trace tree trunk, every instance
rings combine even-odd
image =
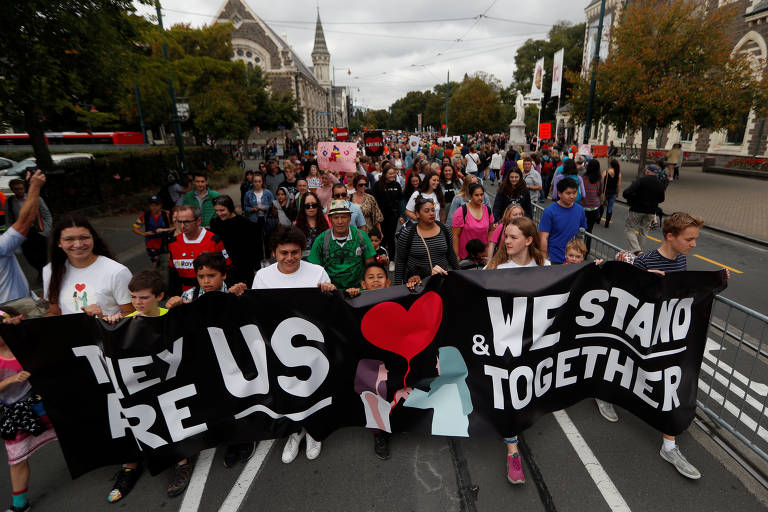
[[[38,115],[37,106],[30,104],[23,105],[24,117],[24,127],[29,136],[38,167],[45,172],[49,172],[53,170],[53,163],[49,149],[45,139],[43,127]]]
[[[641,144],[639,154],[639,160],[637,172],[637,176],[642,176],[646,165],[647,150],[648,146],[648,142],[650,134],[650,128],[644,125],[641,129]]]

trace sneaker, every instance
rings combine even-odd
[[[12,505],[8,507],[5,512],[27,512],[31,510],[31,506],[29,502],[28,502],[22,507],[17,507]]]
[[[521,484],[525,483],[525,477],[523,472],[521,459],[518,452],[515,454],[507,455],[507,480],[512,484]]]
[[[256,446],[256,442],[250,442],[246,443],[239,443],[226,446],[226,451],[224,457],[224,464],[225,468],[231,468],[239,462],[246,462],[252,457],[255,452]]]
[[[174,464],[174,475],[173,479],[169,484],[167,490],[168,497],[174,497],[183,493],[188,485],[195,466],[189,461],[184,464]]]
[[[295,433],[290,435],[285,445],[282,455],[282,462],[287,464],[293,462],[298,454],[299,448],[300,443],[304,433]]]
[[[139,465],[135,468],[131,468],[121,467],[115,475],[115,483],[107,498],[108,502],[113,503],[118,501],[127,495],[132,490],[142,471],[141,465]]]
[[[691,464],[687,460],[682,454],[679,447],[677,445],[672,450],[667,451],[662,447],[660,451],[660,456],[665,460],[671,464],[673,464],[679,473],[688,478],[696,480],[701,478],[701,473]]]
[[[374,435],[374,449],[375,453],[379,459],[383,460],[387,460],[390,456],[389,449],[389,441],[388,434],[381,432],[375,432]]]
[[[618,422],[619,419],[617,414],[613,405],[607,402],[595,398],[600,413],[607,421],[614,422]]]
[[[307,433],[305,437],[306,443],[306,456],[308,460],[312,460],[316,459],[319,455],[321,451],[322,443],[315,440]]]

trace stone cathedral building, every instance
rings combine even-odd
[[[312,66],[308,67],[283,38],[279,36],[242,0],[226,0],[216,15],[216,22],[230,22],[235,26],[232,37],[233,59],[242,61],[250,68],[259,66],[268,79],[273,90],[290,93],[297,101],[302,119],[289,135],[305,140],[312,139],[328,139],[334,126],[348,127],[347,114],[348,109],[346,88],[332,85],[331,57],[326,42],[318,11],[313,50],[311,54]],[[254,138],[267,138],[268,134],[263,134]]]
[[[649,141],[649,149],[668,150],[675,143],[680,143],[684,152],[689,153],[692,160],[698,160],[705,156],[714,156],[721,166],[734,158],[750,156],[768,156],[768,119],[760,118],[753,111],[744,113],[743,122],[737,129],[714,132],[706,129],[698,129],[692,132],[682,133],[675,127],[659,127]],[[734,54],[743,54],[747,56],[755,73],[761,76],[768,72],[768,0],[700,0],[715,8],[734,4],[738,5],[739,14],[727,30],[732,40]],[[596,44],[596,30],[599,19],[601,0],[590,0],[585,10],[587,22],[582,69],[587,69]],[[639,146],[640,138],[631,133],[623,133],[603,124],[596,124],[590,136],[590,144],[605,144],[612,140],[619,146],[623,144]],[[624,0],[606,0],[604,32],[616,23]],[[601,47],[601,59],[609,50],[606,42]],[[583,126],[577,129],[577,140],[583,140]]]

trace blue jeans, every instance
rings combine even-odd
[[[610,195],[606,195],[606,214],[612,214],[613,205],[617,198],[617,194],[612,194]]]
[[[504,442],[507,443],[518,443],[518,437],[516,436],[515,436],[508,438],[504,438]]]

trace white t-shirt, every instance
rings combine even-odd
[[[326,270],[321,266],[302,260],[297,271],[291,274],[285,274],[279,271],[277,262],[271,265],[258,271],[255,276],[252,285],[253,289],[296,288],[312,288],[317,287],[319,283],[331,282]]]
[[[417,191],[414,191],[408,201],[405,209],[415,213],[415,202],[416,198],[420,195],[426,198],[431,198],[434,202],[436,217],[439,218],[440,206],[437,196],[434,192],[429,193]]]
[[[534,267],[538,266],[534,258],[533,257],[527,265],[520,265],[511,260],[505,263],[499,264],[496,269],[522,268],[525,267]],[[546,258],[542,266],[550,266],[551,262]],[[484,270],[488,268],[485,266]]]
[[[130,270],[125,266],[104,256],[99,256],[92,264],[84,268],[75,268],[66,260],[65,265],[65,271],[60,290],[58,304],[62,314],[74,314],[82,312],[81,308],[86,306],[95,304],[100,306],[104,315],[116,314],[121,311],[119,305],[131,303],[128,284],[132,277]],[[51,276],[51,263],[43,267],[43,285],[44,297],[47,297]]]
[[[479,157],[477,153],[471,153],[471,152],[466,155],[466,160],[465,171],[468,173],[478,173],[478,165]]]

